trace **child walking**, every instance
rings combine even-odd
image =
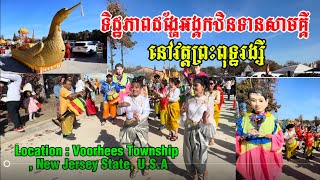
[[[29,115],[29,121],[32,121],[37,118],[35,116],[36,113],[39,109],[38,105],[36,104],[40,103],[35,99],[32,97],[32,95],[30,91],[25,91],[24,94],[25,100],[24,98],[23,104]]]

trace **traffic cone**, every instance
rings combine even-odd
[[[233,109],[236,109],[236,99],[234,99],[233,105]]]

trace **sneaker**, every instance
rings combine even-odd
[[[107,123],[104,121],[102,123],[101,121],[101,126],[103,126]]]
[[[162,125],[157,129],[161,130],[165,129],[165,125]]]
[[[63,135],[63,138],[69,140],[76,140],[76,137],[71,135],[72,134],[68,135]]]
[[[30,123],[31,122],[35,121],[33,119],[29,119]]]
[[[23,127],[18,127],[20,128],[14,128],[14,131],[20,132],[24,132],[25,131]]]
[[[112,120],[112,124],[116,125],[117,123],[116,119],[115,118]]]
[[[292,157],[291,155],[291,159],[299,159],[295,156],[297,155],[293,155]]]

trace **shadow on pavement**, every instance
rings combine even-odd
[[[169,171],[174,174],[176,174],[191,180],[191,177],[189,176],[187,171],[176,166],[169,158],[165,156],[161,157],[155,157],[151,156],[150,158],[155,158],[157,162],[157,165],[161,165],[162,159],[166,159],[166,160],[168,164],[168,171]],[[101,130],[100,134],[95,143],[99,143],[104,142],[103,147],[120,147],[119,143],[120,142],[116,141],[115,137],[109,134],[108,134],[106,130]],[[107,157],[113,160],[120,160],[118,159],[128,160],[128,158],[124,156],[122,157]],[[151,146],[150,146],[151,148],[153,147]]]
[[[217,130],[221,132],[223,132],[223,133],[228,135],[232,137],[235,137],[235,128],[234,128],[222,123],[218,123],[220,124],[218,126],[221,128]]]
[[[282,172],[288,176],[298,179],[302,179],[315,180],[315,179],[298,171],[290,167],[291,166],[284,165],[282,169]]]
[[[165,131],[165,133],[164,133],[161,131],[157,129],[160,127],[160,121],[154,120],[150,120],[150,119],[148,120],[149,124],[149,132],[153,133],[159,136],[165,136],[167,137],[169,133],[170,132],[166,129],[164,129]],[[179,133],[181,137],[182,136],[184,135],[184,129],[178,128],[178,135]],[[180,126],[181,128],[181,125]]]
[[[160,123],[159,121],[149,120],[148,119],[149,127],[149,132],[150,132],[157,135],[161,137],[166,136],[166,134],[165,134],[157,128],[160,127]]]
[[[89,55],[80,53],[78,54],[73,53],[72,57],[76,59],[74,61],[82,62],[95,63],[106,63],[106,61],[103,57],[102,54],[96,53],[98,54]]]
[[[214,139],[215,143],[222,147],[223,147],[233,152],[235,152],[235,145],[236,144],[232,143],[218,139]]]
[[[210,149],[210,151],[208,151],[208,153],[213,155],[230,163],[231,164],[235,164],[236,160],[236,156],[235,153],[230,153],[226,152],[216,149],[213,147],[208,149]],[[221,155],[226,156],[226,158],[221,157]]]
[[[236,119],[234,115],[230,115],[220,114],[220,118],[228,120],[230,123],[230,121],[235,123],[236,121]]]
[[[172,173],[183,177],[188,180],[192,180],[192,177],[190,176],[188,171],[180,168],[175,165],[167,156],[160,157],[150,156],[150,158],[152,158],[156,159],[157,165],[159,165],[160,166],[163,159],[166,159],[166,161],[168,165],[168,171]],[[151,145],[150,147],[152,147]]]
[[[298,151],[297,153],[297,157],[300,159],[292,160],[291,162],[297,165],[298,168],[303,168],[307,169],[316,174],[319,174],[320,172],[320,164],[318,164],[319,162],[319,158],[316,157],[314,153],[315,158],[314,156],[311,161],[306,159],[306,157],[302,152]],[[286,159],[285,162],[287,162]],[[312,161],[317,161],[315,162]]]
[[[119,143],[120,142],[116,141],[115,137],[109,134],[108,134],[106,130],[101,130],[100,134],[95,142],[95,143],[99,143],[103,142],[103,147],[116,147],[116,148],[120,147]],[[112,157],[114,156],[110,156],[107,158],[114,160],[119,161],[117,160],[124,159],[122,160],[127,160],[129,159],[125,156],[121,157],[120,156]]]

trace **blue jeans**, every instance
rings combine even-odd
[[[231,89],[227,89],[228,100],[230,100]]]

